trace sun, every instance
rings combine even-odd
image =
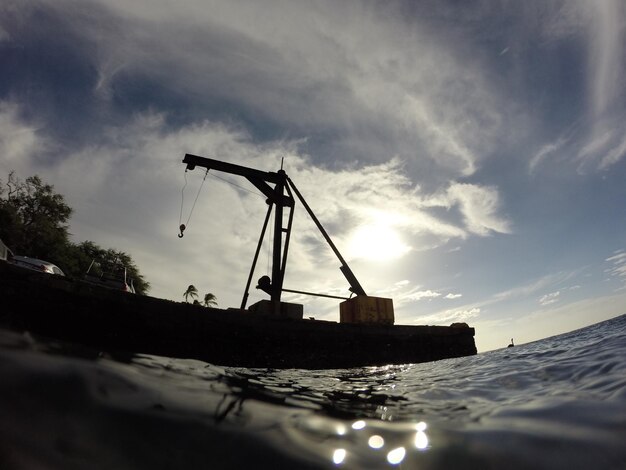
[[[385,261],[398,259],[411,250],[410,247],[406,245],[393,227],[382,223],[370,223],[370,224],[359,226],[352,235],[349,241],[348,249],[351,257],[364,259],[374,261]]]

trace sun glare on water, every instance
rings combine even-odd
[[[407,253],[411,249],[402,240],[397,232],[391,227],[387,225],[374,223],[365,225],[358,227],[352,236],[349,243],[349,249],[351,257],[377,261],[385,261],[397,259]]]

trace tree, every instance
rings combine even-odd
[[[197,288],[193,285],[189,285],[189,286],[183,295],[185,299],[186,303],[187,302],[189,297],[195,298],[193,297],[198,297],[198,293]]]
[[[16,177],[14,172],[10,172],[5,185],[0,184],[0,236],[12,249],[14,253],[46,259],[56,263],[64,256],[68,243],[68,227],[67,223],[72,213],[72,209],[66,203],[63,195],[54,192],[54,186],[43,183],[39,176],[30,176],[23,182]]]
[[[204,306],[207,307],[217,306],[218,305],[216,296],[215,295],[211,293],[207,293],[204,297]]]
[[[14,172],[10,172],[5,183],[0,180],[0,237],[12,250],[14,254],[44,259],[58,265],[67,275],[81,279],[94,259],[101,264],[102,269],[111,271],[120,266],[126,267],[127,278],[132,279],[137,294],[146,294],[150,285],[141,274],[129,254],[112,249],[104,249],[89,240],[78,244],[70,243],[68,222],[73,211],[65,201],[64,196],[55,192],[53,186],[43,182],[39,176],[32,176],[23,181],[18,179]]]
[[[105,249],[90,241],[85,241],[77,245],[71,246],[74,253],[72,258],[76,262],[81,278],[85,273],[93,261],[94,263],[93,269],[97,270],[94,274],[109,273],[119,273],[125,269],[128,282],[132,281],[137,294],[145,295],[150,287],[150,285],[140,273],[131,256],[124,252],[111,249]]]

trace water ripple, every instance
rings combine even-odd
[[[315,468],[453,468],[609,468],[626,468],[626,341],[626,315],[592,327],[529,344],[468,357],[428,363],[331,370],[291,370],[226,368],[198,361],[103,352],[0,330],[0,460],[3,468],[170,468],[208,466],[219,456],[220,462],[235,468],[266,462],[268,467]]]

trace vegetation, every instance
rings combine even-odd
[[[207,293],[204,297],[204,306],[207,307],[213,307],[218,305],[216,296],[215,295],[211,293]]]
[[[193,285],[189,285],[189,286],[185,292],[184,292],[183,296],[186,302],[188,302],[188,298],[191,297],[191,298],[198,297],[198,292],[197,288]]]
[[[38,176],[29,177],[23,182],[17,179],[12,171],[6,183],[0,186],[0,237],[12,250],[16,254],[26,254],[48,260],[60,260],[64,256],[68,243],[68,227],[67,223],[73,210],[66,204],[63,195],[54,193],[53,186],[44,184]]]
[[[45,183],[37,176],[28,177],[25,181],[19,180],[12,171],[4,184],[0,179],[0,238],[12,249],[13,253],[47,260],[57,265],[69,276],[81,279],[94,259],[99,263],[103,270],[113,270],[117,266],[122,265],[126,268],[128,278],[132,279],[137,294],[146,294],[150,286],[141,273],[129,254],[112,249],[104,249],[89,240],[76,244],[69,241],[69,220],[73,210],[66,202],[64,196],[55,192],[53,186]]]
[[[149,288],[149,283],[147,282],[130,256],[124,252],[111,249],[104,249],[89,240],[76,245],[72,245],[72,249],[74,253],[73,259],[78,262],[81,275],[85,273],[94,260],[97,264],[97,268],[100,272],[109,273],[119,272],[121,268],[125,268],[127,279],[132,279],[136,293],[145,294]]]
[[[208,308],[209,307],[214,307],[218,305],[216,296],[211,293],[204,294],[204,298],[202,303],[197,299],[198,295],[198,289],[193,285],[189,285],[185,292],[184,291],[183,296],[186,302],[189,302],[189,298],[194,299],[192,303],[199,306],[203,305]]]

